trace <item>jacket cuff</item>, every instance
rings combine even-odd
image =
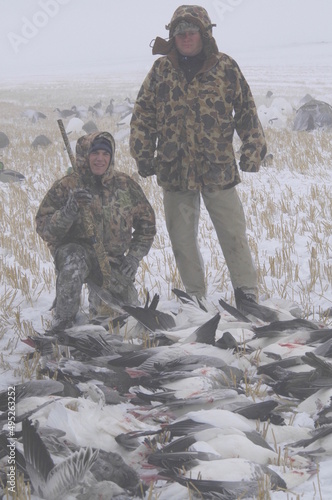
[[[252,163],[245,162],[240,160],[239,166],[240,164],[240,169],[245,172],[254,173],[259,171],[260,169],[260,164]]]

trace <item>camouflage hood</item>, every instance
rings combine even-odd
[[[80,137],[77,142],[76,147],[76,161],[75,172],[81,179],[84,185],[93,185],[96,180],[96,176],[91,172],[88,158],[88,154],[92,144],[97,138],[104,138],[109,142],[112,152],[110,164],[107,170],[102,176],[102,184],[107,185],[113,176],[114,170],[115,148],[115,142],[113,136],[107,132],[94,132],[94,133]]]
[[[157,37],[153,46],[152,51],[154,55],[156,54],[167,55],[174,47],[174,40],[173,36],[175,28],[179,23],[184,21],[195,24],[199,27],[203,42],[203,47],[206,57],[208,57],[212,54],[218,53],[218,48],[215,40],[212,35],[212,27],[217,26],[211,23],[211,20],[207,12],[203,7],[196,5],[182,5],[175,10],[170,23],[166,25],[166,29],[169,30],[169,39],[167,40]]]

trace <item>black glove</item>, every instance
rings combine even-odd
[[[138,172],[141,177],[146,178],[146,177],[154,175],[156,172],[156,165],[154,160],[150,161],[142,161],[138,163]]]
[[[93,198],[90,192],[86,189],[76,189],[72,191],[71,190],[64,210],[67,217],[74,219],[76,219],[78,215],[81,206],[89,206],[91,203]]]
[[[124,257],[121,265],[120,268],[121,273],[130,279],[134,281],[137,271],[139,264],[139,259],[130,254],[128,254],[128,255]]]

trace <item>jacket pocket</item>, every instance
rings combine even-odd
[[[234,157],[233,158],[223,154],[221,155],[214,152],[212,153],[207,153],[203,155],[201,165],[201,176],[204,185],[215,185],[221,187],[227,187],[239,183],[239,178],[238,169]]]

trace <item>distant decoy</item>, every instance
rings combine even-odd
[[[132,115],[132,110],[128,110],[121,115],[119,120],[117,123],[117,127],[127,126],[129,127]]]
[[[262,164],[265,168],[266,167],[272,164],[274,156],[272,153],[267,153],[262,162]]]
[[[102,108],[102,104],[101,99],[100,101],[93,105],[94,106],[89,106],[88,111],[89,112],[95,117],[102,117],[104,114],[104,112]]]
[[[67,118],[75,115],[75,111],[67,109],[61,110],[59,108],[55,108],[55,110],[58,114],[59,118]]]
[[[8,146],[10,142],[8,137],[7,136],[4,132],[0,132],[0,148],[4,148]]]
[[[70,141],[71,150],[75,152],[76,150],[76,148],[77,140],[72,140],[74,141]]]
[[[306,94],[299,102],[298,104],[298,108],[302,106],[310,101],[314,99],[314,98],[311,94]]]
[[[85,119],[88,115],[88,108],[84,106],[75,106],[75,105],[71,107],[72,111],[74,111],[76,117],[81,119]]]
[[[84,121],[81,119],[77,117],[72,117],[67,125],[65,130],[68,135],[74,132],[79,133],[81,132],[84,124]]]
[[[8,183],[12,182],[16,182],[25,180],[25,176],[22,174],[16,171],[9,169],[5,169],[4,166],[3,162],[0,162],[0,182]]]
[[[89,106],[88,110],[92,115],[93,116],[99,118],[97,117],[101,117],[105,114],[104,113],[102,109],[103,108],[96,108],[92,106]]]
[[[126,97],[123,103],[118,104],[114,104],[113,101],[115,100],[111,99],[110,104],[106,109],[106,112],[110,114],[118,114],[122,115],[133,111],[134,105],[133,101],[132,103],[129,97]],[[109,106],[111,106],[110,110]]]
[[[46,136],[42,134],[37,136],[32,143],[31,146],[36,149],[40,146],[42,147],[46,147],[52,143],[52,141]]]
[[[332,127],[332,106],[325,102],[320,100],[312,99],[303,105],[297,110],[293,125],[293,130],[298,131],[309,131],[320,128],[328,128]]]
[[[286,124],[287,118],[277,106],[272,105],[268,107],[263,104],[257,108],[259,118],[263,128],[271,127],[276,128],[284,128]]]
[[[277,97],[275,98],[274,98],[271,104],[271,107],[275,107],[276,108],[280,111],[282,115],[286,116],[290,116],[293,112],[293,108],[290,102],[286,99],[282,97]]]
[[[36,123],[37,122],[41,119],[46,119],[47,117],[44,113],[31,109],[26,109],[22,114],[22,116],[27,117],[32,123]]]
[[[94,133],[94,132],[98,132],[99,129],[98,128],[94,121],[90,120],[84,124],[82,128],[87,134]]]
[[[105,113],[111,115],[113,114],[114,106],[113,101],[114,103],[114,99],[110,99],[109,105],[106,108]]]
[[[124,141],[129,137],[130,133],[130,128],[128,127],[124,127],[117,130],[118,131],[114,134],[114,138],[116,142],[120,142]]]

